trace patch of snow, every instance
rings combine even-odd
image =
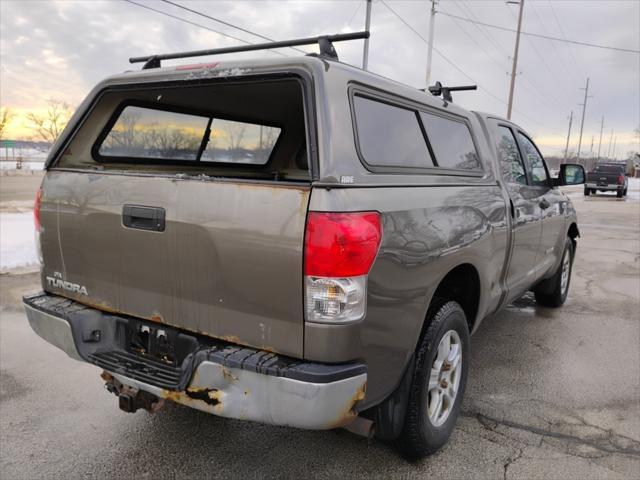
[[[44,170],[44,160],[40,161],[26,161],[26,160],[22,162],[22,170]],[[5,170],[17,170],[17,161],[6,161],[2,160],[0,163],[0,169]]]
[[[32,212],[25,212],[21,213],[0,213],[0,272],[4,272],[21,267],[36,265],[38,261],[35,239],[34,219]]]

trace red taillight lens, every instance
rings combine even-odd
[[[617,183],[621,185],[624,184],[624,179],[625,179],[623,175],[619,175],[618,180],[617,178]]]
[[[40,212],[41,204],[42,190],[40,187],[38,191],[37,190],[34,206],[34,214],[35,230],[39,232],[41,227],[40,220]]]
[[[309,212],[307,221],[305,241],[305,255],[304,272],[306,276],[323,277],[351,277],[368,274],[378,251],[382,235],[380,216],[379,212],[330,213],[320,212]]]

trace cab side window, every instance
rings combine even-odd
[[[524,156],[530,171],[533,185],[538,186],[549,186],[549,180],[543,158],[536,147],[530,139],[520,132],[518,132],[520,142],[523,149]]]
[[[500,158],[500,163],[503,177],[507,182],[527,185],[527,180],[525,171],[515,138],[511,130],[507,127],[503,126],[499,126],[498,150]]]

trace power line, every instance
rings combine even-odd
[[[365,0],[360,0],[358,3],[356,8],[347,23],[348,26],[350,26],[358,12],[359,12],[360,8]]]
[[[488,58],[502,70],[506,71],[507,66],[500,63],[496,58],[470,34],[466,30],[456,19],[452,18],[451,19],[460,30],[485,53]],[[537,96],[544,103],[548,106],[553,108],[557,107],[557,104],[552,104],[538,89],[528,78],[523,76],[523,79],[527,81],[529,85],[523,84],[525,88]],[[555,97],[558,104],[563,102]],[[475,26],[478,30],[482,33],[479,27]],[[442,9],[440,9],[441,13]]]
[[[434,46],[433,45],[433,50],[444,60],[451,66],[471,81],[477,84],[478,88],[496,100],[506,105],[507,103],[496,95],[481,85],[454,63]],[[387,3],[385,0],[380,0],[382,4],[408,28],[421,39],[427,45],[428,41],[400,15],[391,7]],[[542,123],[515,109],[513,110],[529,120],[541,126],[547,126]]]
[[[564,39],[536,33],[520,31],[522,35],[530,36],[540,38],[567,43],[590,47],[605,49],[630,53],[640,54],[640,50],[635,50],[626,48],[609,46],[573,40]],[[463,21],[471,23],[476,23],[483,26],[505,31],[516,33],[517,31],[513,29],[470,19],[465,17],[455,15],[441,12],[444,15],[456,18]]]
[[[523,84],[523,86],[538,97],[542,102],[551,107],[557,107],[557,105],[565,102],[557,96],[553,92],[548,90],[543,93],[540,90],[528,77],[525,72],[520,72],[520,74],[527,84]],[[500,44],[491,33],[489,29],[473,24],[474,27],[486,38],[487,38],[495,49],[506,58],[510,56],[510,54],[504,50]],[[475,19],[477,18],[471,9],[461,1],[453,3],[457,8],[465,14],[470,16]],[[490,58],[502,69],[506,70],[508,66],[501,64],[485,49],[481,47]],[[466,33],[466,31],[456,20],[452,18],[456,25]],[[555,103],[554,105],[549,101],[549,97],[552,97]]]
[[[551,0],[548,0],[549,5],[563,39],[566,40],[566,36],[563,29],[555,10],[555,9]],[[582,76],[582,78],[586,77],[584,71],[577,61],[574,55],[570,44],[567,44],[567,49],[569,54],[573,61],[575,66]]]
[[[577,71],[572,72],[563,61],[555,42],[550,42],[554,52],[560,63],[560,67],[568,74],[567,77],[573,73],[573,75],[577,75]],[[529,6],[531,10],[534,14],[538,22],[542,28],[545,34],[549,34],[549,30],[546,28],[545,24],[542,20],[535,6],[535,2],[530,2]],[[577,78],[581,83],[582,79]],[[574,81],[577,79],[573,79]]]
[[[271,42],[277,41],[273,39],[258,33],[239,26],[233,24],[220,19],[182,5],[169,0],[161,0],[163,2],[197,15],[201,16],[210,20],[220,23],[224,25],[258,37]],[[294,47],[289,47],[301,53],[306,54],[307,52],[301,49]]]
[[[186,23],[212,32],[220,35],[226,37],[236,40],[245,44],[250,44],[252,43],[245,40],[211,28],[197,23],[171,14],[140,3],[138,3],[132,0],[123,0],[123,1],[154,12],[163,15]],[[270,53],[275,53],[280,55],[285,56],[282,52],[272,51]]]
[[[526,39],[528,43],[538,57],[540,61],[545,67],[548,71],[550,76],[554,77],[555,81],[554,85],[559,85],[564,92],[566,98],[570,98],[570,93],[566,89],[564,85],[558,77],[556,72],[550,67],[545,58],[540,52],[533,41],[529,38]],[[505,2],[505,6],[514,20],[517,20],[514,14]]]

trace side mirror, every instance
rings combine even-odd
[[[576,164],[561,164],[560,169],[559,176],[557,180],[557,185],[577,185],[585,183],[585,172],[583,166]]]

